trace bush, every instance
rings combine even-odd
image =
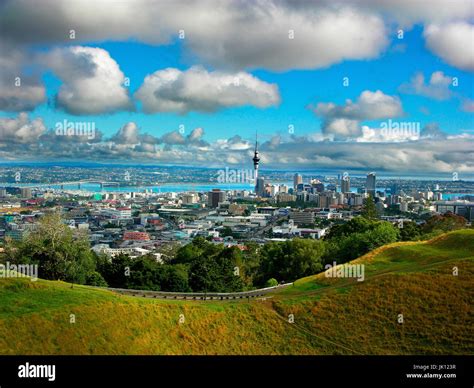
[[[88,285],[100,287],[108,287],[107,283],[103,277],[99,272],[94,271],[86,275],[86,284]]]
[[[324,258],[324,263],[331,263],[335,261],[339,264],[355,259],[369,252],[370,251],[383,245],[395,242],[399,239],[400,234],[399,229],[388,222],[382,221],[362,221],[364,232],[341,233],[336,235],[328,241],[328,247],[327,252]],[[348,228],[352,228],[349,224]],[[358,223],[361,221],[355,221]]]
[[[299,278],[316,274],[322,270],[322,257],[325,251],[325,244],[322,240],[295,239],[282,242],[273,242],[265,244],[261,251],[261,260],[257,278],[257,285],[261,285],[265,284],[265,279],[273,278],[287,282],[295,280]]]
[[[265,287],[274,287],[278,285],[278,281],[274,278],[271,278],[265,283]]]

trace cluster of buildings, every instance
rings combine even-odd
[[[77,190],[25,187],[0,188],[0,241],[7,238],[20,239],[38,229],[38,222],[45,213],[59,212],[67,225],[76,232],[86,234],[95,252],[112,256],[122,253],[132,256],[152,255],[158,260],[164,260],[162,246],[172,243],[185,244],[198,235],[210,241],[244,249],[246,241],[264,242],[298,237],[319,239],[325,235],[333,222],[344,222],[359,214],[367,198],[371,197],[380,218],[396,223],[409,219],[411,214],[451,212],[463,216],[470,222],[474,219],[474,196],[455,201],[445,201],[438,185],[431,190],[405,192],[397,183],[378,191],[376,173],[367,174],[364,187],[352,188],[350,176],[346,173],[330,184],[311,178],[305,181],[300,173],[294,175],[292,184],[272,184],[259,174],[259,153],[256,145],[253,159],[255,183],[254,190],[229,190],[213,189],[207,192],[197,191],[159,193],[148,190],[141,192],[113,192],[93,193]]]

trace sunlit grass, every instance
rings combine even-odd
[[[238,301],[187,301],[140,298],[116,294],[106,290],[41,280],[34,282],[28,279],[0,279],[0,354],[474,354],[473,312],[474,230],[463,230],[444,235],[429,242],[398,243],[377,249],[352,263],[365,264],[365,280],[327,278],[322,274],[298,280],[294,285],[268,296],[266,300]],[[403,314],[404,324],[398,323],[399,314]],[[453,276],[453,267],[458,267],[458,276]],[[291,313],[294,323],[287,321]]]

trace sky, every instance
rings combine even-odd
[[[249,168],[257,132],[262,167],[297,169],[393,172],[403,174],[474,174],[474,4],[470,1],[415,0],[305,1],[266,0],[254,1],[162,1],[62,0],[35,2],[31,0],[0,1],[0,161],[83,161]]]

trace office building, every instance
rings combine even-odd
[[[22,198],[31,198],[32,196],[32,189],[28,187],[24,187],[20,189],[21,197]]]
[[[294,221],[295,224],[313,224],[314,222],[314,213],[312,212],[299,211],[295,211],[290,213],[290,219]]]
[[[265,179],[262,177],[258,177],[256,183],[255,192],[257,196],[261,197],[265,196]]]
[[[296,173],[294,176],[294,189],[297,190],[298,186],[299,185],[303,183],[303,179],[301,174]]]
[[[374,198],[375,198],[376,188],[376,175],[374,172],[370,172],[372,173],[367,174],[366,183],[366,193]]]
[[[435,204],[437,212],[443,214],[449,212],[456,214],[465,218],[471,222],[474,220],[474,202],[466,201],[440,201]]]
[[[350,191],[350,177],[347,175],[343,175],[343,176],[341,180],[341,192],[344,193],[349,193]]]
[[[218,204],[222,202],[225,200],[225,192],[224,192],[219,189],[213,189],[212,191],[208,192],[208,207],[212,208],[216,208],[220,205]]]

